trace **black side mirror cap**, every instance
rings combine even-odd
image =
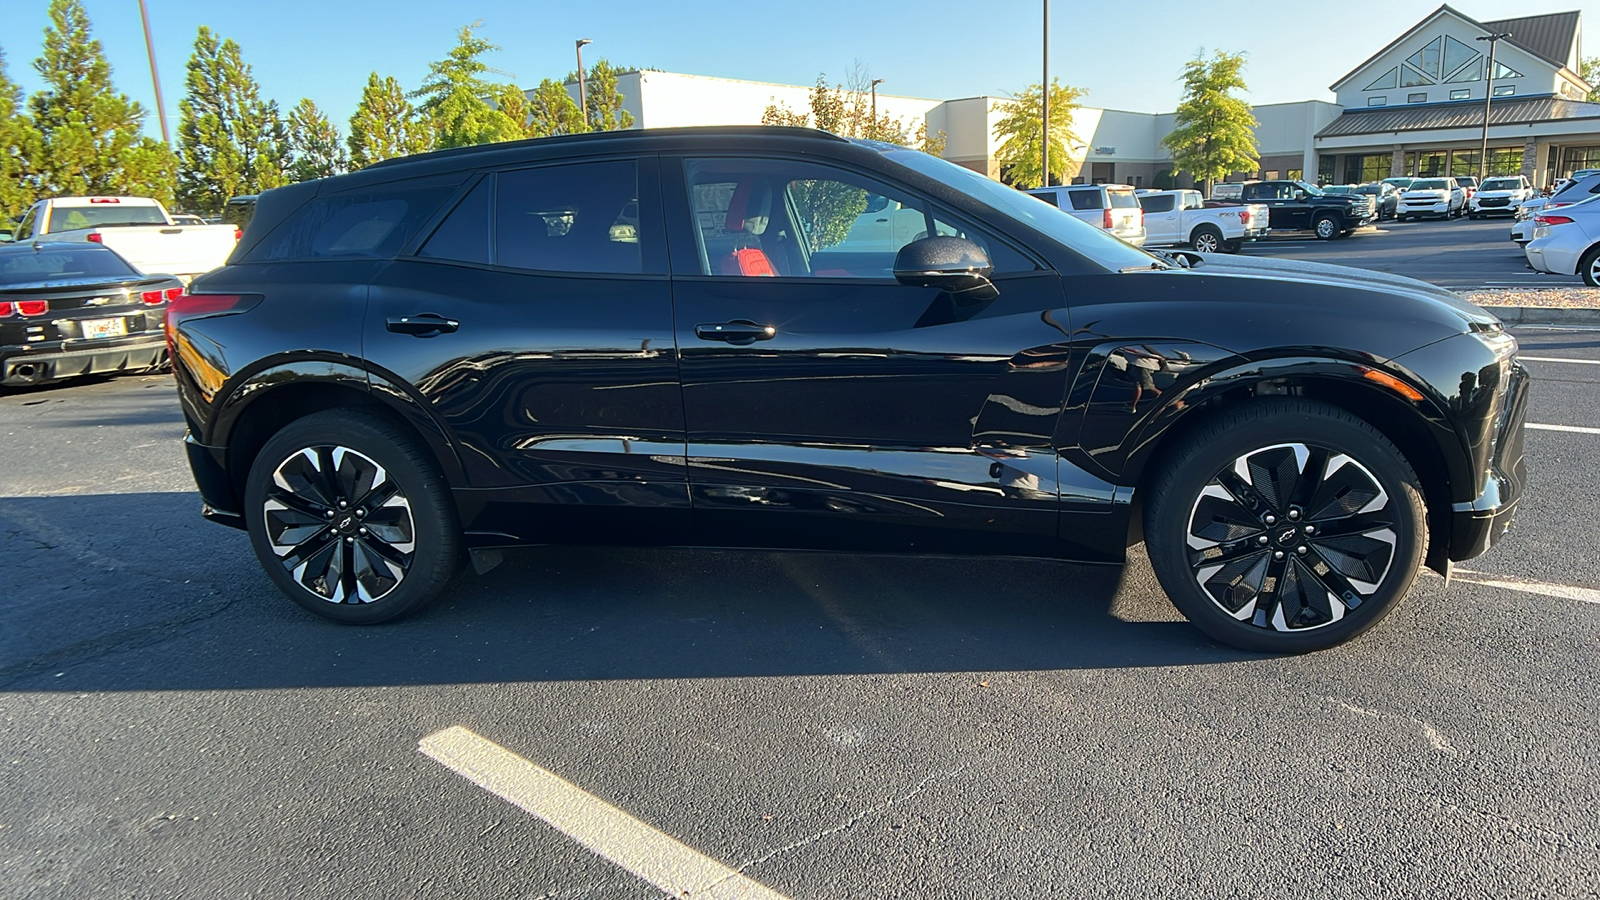
[[[992,282],[993,266],[986,252],[976,244],[963,238],[948,236],[935,236],[916,240],[900,249],[893,264],[896,281],[909,286],[932,287],[945,291],[960,303],[986,302],[998,296],[999,292]]]

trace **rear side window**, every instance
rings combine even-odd
[[[1138,202],[1146,212],[1158,213],[1174,211],[1175,206],[1175,197],[1171,195],[1149,195],[1139,198]]]
[[[419,251],[419,256],[486,264],[490,263],[490,196],[495,179],[491,176],[483,179],[448,215]]]
[[[1085,191],[1069,191],[1068,193],[1073,210],[1097,210],[1102,208],[1100,190],[1087,190]]]
[[[410,182],[317,197],[294,212],[247,255],[244,262],[262,262],[393,257],[428,222],[459,185],[460,179],[449,181]]]
[[[637,163],[630,159],[553,166],[499,173],[495,214],[496,264],[514,268],[573,273],[637,274],[642,272]]]
[[[1116,209],[1139,208],[1138,198],[1130,189],[1121,191],[1107,191],[1110,207]]]
[[[1059,205],[1057,197],[1055,193],[1040,193],[1031,195],[1057,208]]]

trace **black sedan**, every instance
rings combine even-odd
[[[183,284],[171,275],[142,275],[111,249],[92,243],[31,243],[0,246],[0,384],[11,386],[39,384],[83,375],[143,371],[161,367],[167,358],[162,319],[168,302],[183,293]]]
[[[801,129],[754,127],[614,132],[440,151],[265,193],[229,265],[201,277],[168,311],[190,463],[212,520],[246,529],[270,578],[299,605],[339,621],[370,624],[410,612],[435,597],[466,555],[482,570],[508,545],[584,542],[1045,557],[1117,564],[1140,537],[1171,599],[1201,629],[1237,646],[1292,653],[1332,646],[1375,626],[1406,595],[1422,565],[1442,570],[1485,551],[1506,529],[1525,484],[1522,435],[1528,378],[1496,318],[1420,281],[1322,265],[1140,251],[1069,215],[967,169],[910,149]]]

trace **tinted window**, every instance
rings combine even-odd
[[[1030,194],[1054,207],[1059,207],[1058,199],[1055,193],[1050,193]]]
[[[21,222],[16,231],[14,236],[15,240],[20,241],[31,237],[38,214],[38,206],[30,209]]]
[[[492,176],[483,179],[448,215],[419,251],[419,256],[487,264],[490,262],[490,194],[494,181]]]
[[[1496,191],[1503,190],[1507,191],[1520,189],[1522,185],[1520,179],[1488,179],[1483,183],[1482,190],[1486,191]]]
[[[516,268],[561,272],[629,274],[643,272],[640,241],[637,164],[629,159],[555,166],[499,173],[495,218],[496,264]]]
[[[1038,267],[1035,263],[1006,242],[976,227],[958,220],[943,210],[934,213],[934,235],[960,237],[979,245],[988,255],[996,275],[1003,274],[1037,271]]]
[[[165,225],[169,222],[158,208],[151,206],[136,206],[117,203],[105,203],[89,206],[55,207],[51,210],[47,233],[101,227],[156,225]]]
[[[352,258],[384,258],[394,256],[434,214],[461,181],[458,177],[448,181],[408,182],[370,190],[359,190],[315,198],[294,212],[247,255],[245,262],[287,261]]]
[[[1147,195],[1139,198],[1139,203],[1146,212],[1155,213],[1169,212],[1175,210],[1175,197],[1171,195]]]
[[[140,274],[114,252],[103,248],[42,249],[37,251],[30,247],[25,249],[0,252],[0,287],[58,278],[102,277],[109,280],[136,277]]]
[[[1107,191],[1110,207],[1119,209],[1128,208],[1140,208],[1137,197],[1132,190],[1124,190],[1120,191]]]
[[[1440,190],[1449,189],[1450,185],[1445,181],[1440,179],[1425,179],[1414,182],[1410,187],[1414,190]]]
[[[242,230],[248,225],[254,215],[256,200],[254,196],[231,199],[226,205],[222,213],[221,222],[231,224]]]
[[[1098,210],[1102,208],[1101,194],[1099,190],[1085,190],[1081,191],[1068,191],[1072,209],[1077,210]]]

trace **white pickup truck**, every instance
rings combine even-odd
[[[102,196],[58,198],[38,202],[26,212],[14,236],[15,242],[84,241],[104,244],[144,274],[172,274],[186,283],[195,277],[222,265],[233,251],[241,232],[233,225],[178,225],[159,202],[149,198]]]
[[[1240,204],[1206,208],[1201,192],[1189,190],[1148,191],[1138,196],[1143,209],[1146,234],[1145,246],[1156,247],[1187,245],[1200,252],[1237,252],[1244,241],[1252,240],[1268,231],[1269,208],[1259,204]]]

